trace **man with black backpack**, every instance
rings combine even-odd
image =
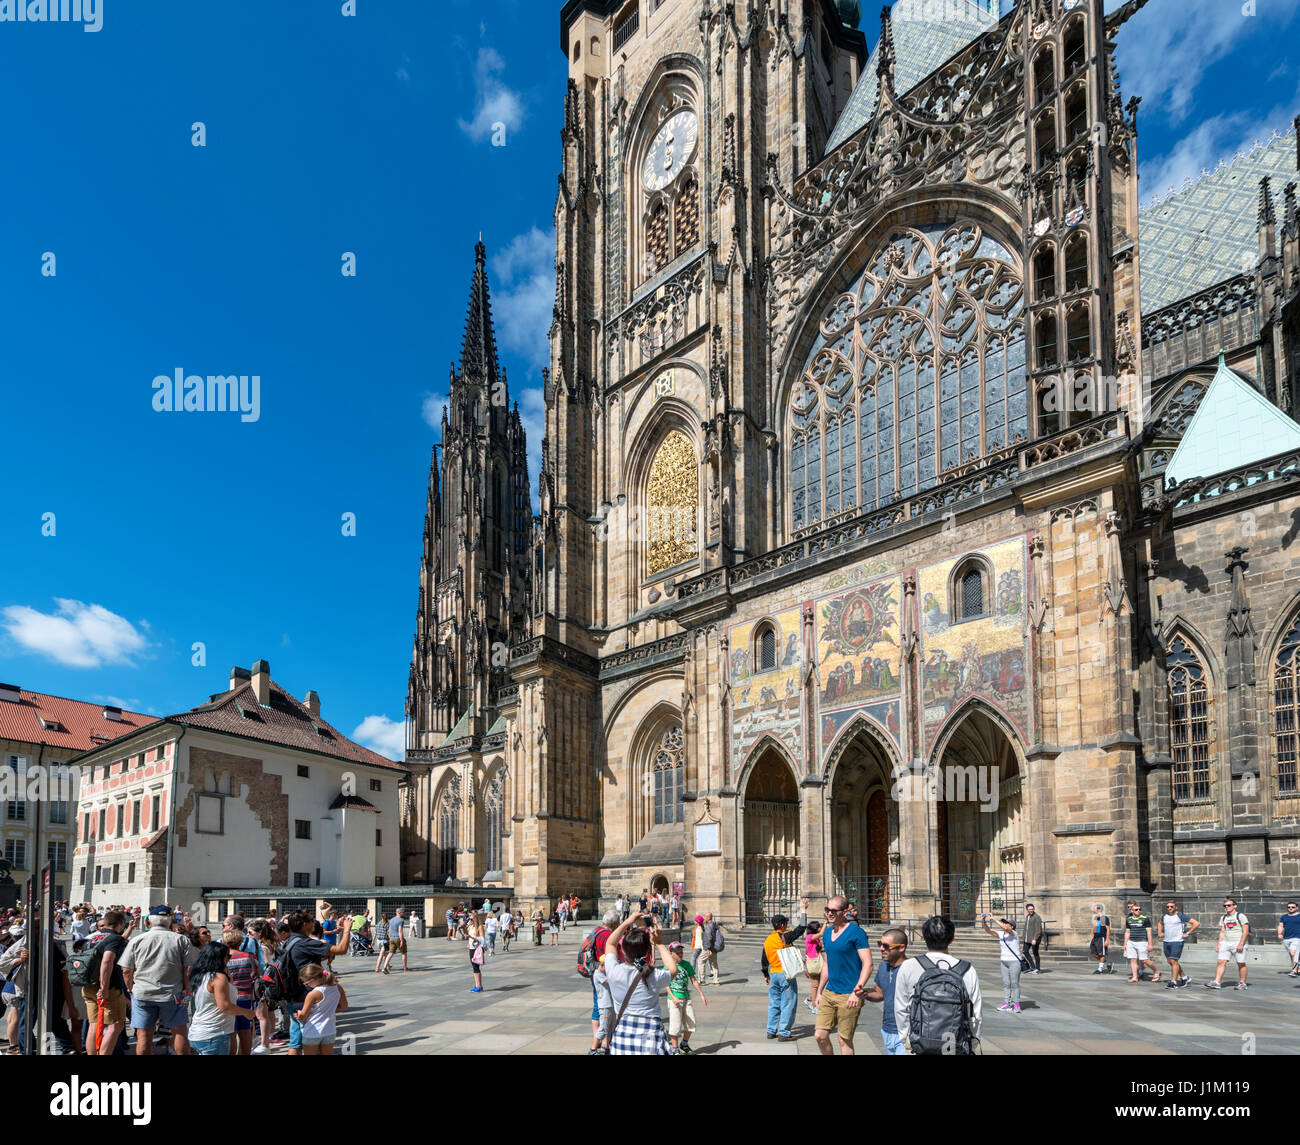
[[[302,1054],[302,1027],[296,1017],[309,991],[300,978],[300,971],[308,965],[320,965],[327,957],[345,954],[349,947],[352,922],[350,917],[344,918],[337,943],[333,945],[311,936],[315,921],[310,913],[293,911],[285,920],[290,932],[277,958],[268,966],[263,978],[264,997],[273,1005],[286,998],[291,1002],[289,1024],[289,1054],[294,1057]]]
[[[101,936],[87,952],[84,961],[78,956],[76,969],[70,976],[76,978],[86,1004],[88,1025],[86,1052],[91,1055],[110,1056],[114,1054],[117,1042],[127,1023],[126,982],[119,963],[127,945],[123,932],[126,926],[125,914],[110,910],[100,924]],[[101,1010],[103,1014],[102,1039],[97,1050],[95,1044]]]
[[[912,1055],[969,1055],[977,1052],[982,1006],[978,976],[973,966],[947,952],[955,931],[952,921],[945,916],[932,916],[923,924],[921,932],[928,954],[908,959],[898,972],[895,984],[895,1019],[899,1034]]]

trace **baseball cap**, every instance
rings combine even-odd
[[[669,951],[679,951],[683,949],[681,941],[673,941],[668,946]]]
[[[165,904],[153,906],[148,912],[150,916],[171,916],[173,912],[171,908]]]

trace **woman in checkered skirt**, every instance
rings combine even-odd
[[[610,1055],[669,1055],[671,1051],[662,1020],[659,998],[666,990],[677,965],[677,957],[662,943],[659,928],[652,924],[646,929],[647,916],[638,912],[614,929],[606,944],[605,971],[611,992],[616,1020],[609,1051]],[[664,969],[657,971],[654,967],[655,948],[664,962]]]

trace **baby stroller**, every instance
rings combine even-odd
[[[368,956],[374,956],[375,952],[370,931],[360,932],[353,930],[350,935],[349,952],[349,957]]]

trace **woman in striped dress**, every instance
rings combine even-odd
[[[671,1052],[661,1014],[659,998],[666,990],[677,967],[677,958],[662,942],[658,926],[647,928],[648,917],[639,912],[622,923],[611,933],[606,945],[605,971],[611,992],[616,1020],[609,1051],[610,1055],[642,1055],[667,1056]],[[657,948],[665,969],[655,970],[654,955]]]

